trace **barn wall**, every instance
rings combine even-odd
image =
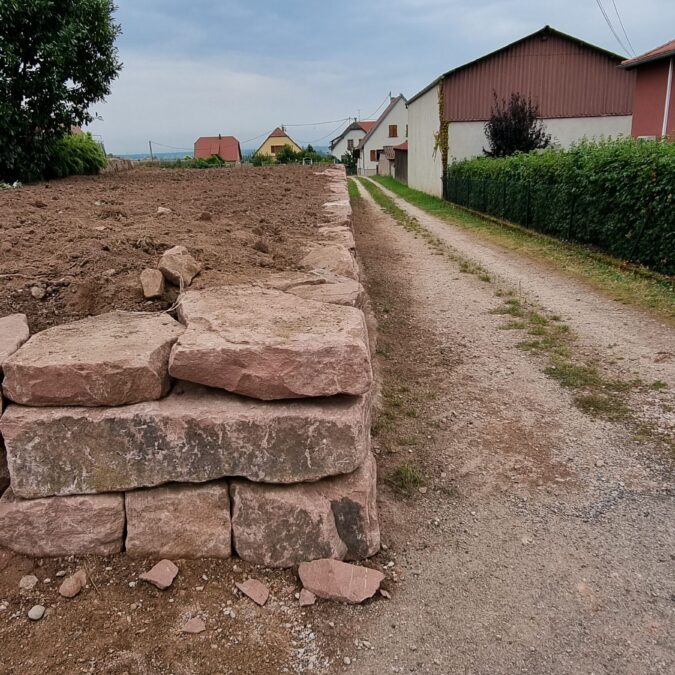
[[[409,126],[408,147],[408,186],[436,196],[442,196],[442,163],[440,151],[435,151],[435,136],[438,132],[440,127],[439,114],[439,87],[435,86],[408,105],[408,122]]]

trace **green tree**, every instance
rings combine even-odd
[[[551,136],[546,133],[544,125],[539,116],[538,106],[529,99],[517,93],[512,93],[508,102],[504,99],[499,100],[494,91],[494,102],[491,117],[485,125],[485,132],[490,148],[484,151],[485,155],[492,157],[500,157],[509,156],[519,152],[527,153],[533,150],[545,148],[551,146]]]
[[[51,155],[60,139],[70,132],[71,127],[91,122],[90,105],[104,99],[110,92],[110,84],[121,68],[115,41],[122,30],[112,17],[116,8],[111,0],[0,0],[0,180],[32,180],[44,175]]]
[[[286,144],[276,153],[275,158],[278,163],[285,164],[296,163],[302,159],[303,155],[302,151],[298,152],[293,149],[291,145]]]

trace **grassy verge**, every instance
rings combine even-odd
[[[361,197],[360,193],[356,184],[353,178],[348,178],[347,184],[349,197],[352,201],[360,199]]]
[[[675,326],[675,279],[650,272],[578,245],[566,242],[529,230],[517,225],[493,221],[468,212],[441,199],[410,188],[389,177],[374,176],[375,180],[410,203],[432,215],[464,229],[473,231],[511,250],[553,263],[562,270],[579,278],[604,292],[618,301],[651,311]]]

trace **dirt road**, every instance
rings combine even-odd
[[[381,517],[390,568],[396,575],[390,603],[379,602],[342,616],[356,641],[348,668],[360,673],[413,672],[456,673],[666,673],[675,670],[675,596],[675,524],[671,457],[646,438],[637,437],[630,423],[597,420],[574,407],[572,395],[543,373],[541,358],[515,348],[517,331],[499,330],[505,317],[489,313],[501,304],[495,285],[459,271],[458,265],[383,214],[364,190],[355,214],[357,243],[380,326],[378,353],[385,401],[375,440],[381,478]],[[399,200],[430,231],[501,278],[499,286],[520,285],[524,296],[561,315],[579,335],[580,347],[624,373],[667,382],[670,388],[647,396],[646,407],[661,411],[654,423],[669,426],[668,408],[673,386],[673,332],[650,318],[615,303],[573,281],[427,216]],[[401,477],[400,466],[422,468],[423,485],[406,498],[393,484]]]

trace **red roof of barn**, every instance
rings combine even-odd
[[[234,136],[215,136],[213,137],[201,137],[195,142],[194,153],[195,158],[207,158],[217,154],[225,162],[236,162],[241,161],[241,151],[239,142]]]
[[[675,40],[672,40],[643,54],[624,61],[621,65],[622,68],[630,68],[647,63],[675,56]]]

